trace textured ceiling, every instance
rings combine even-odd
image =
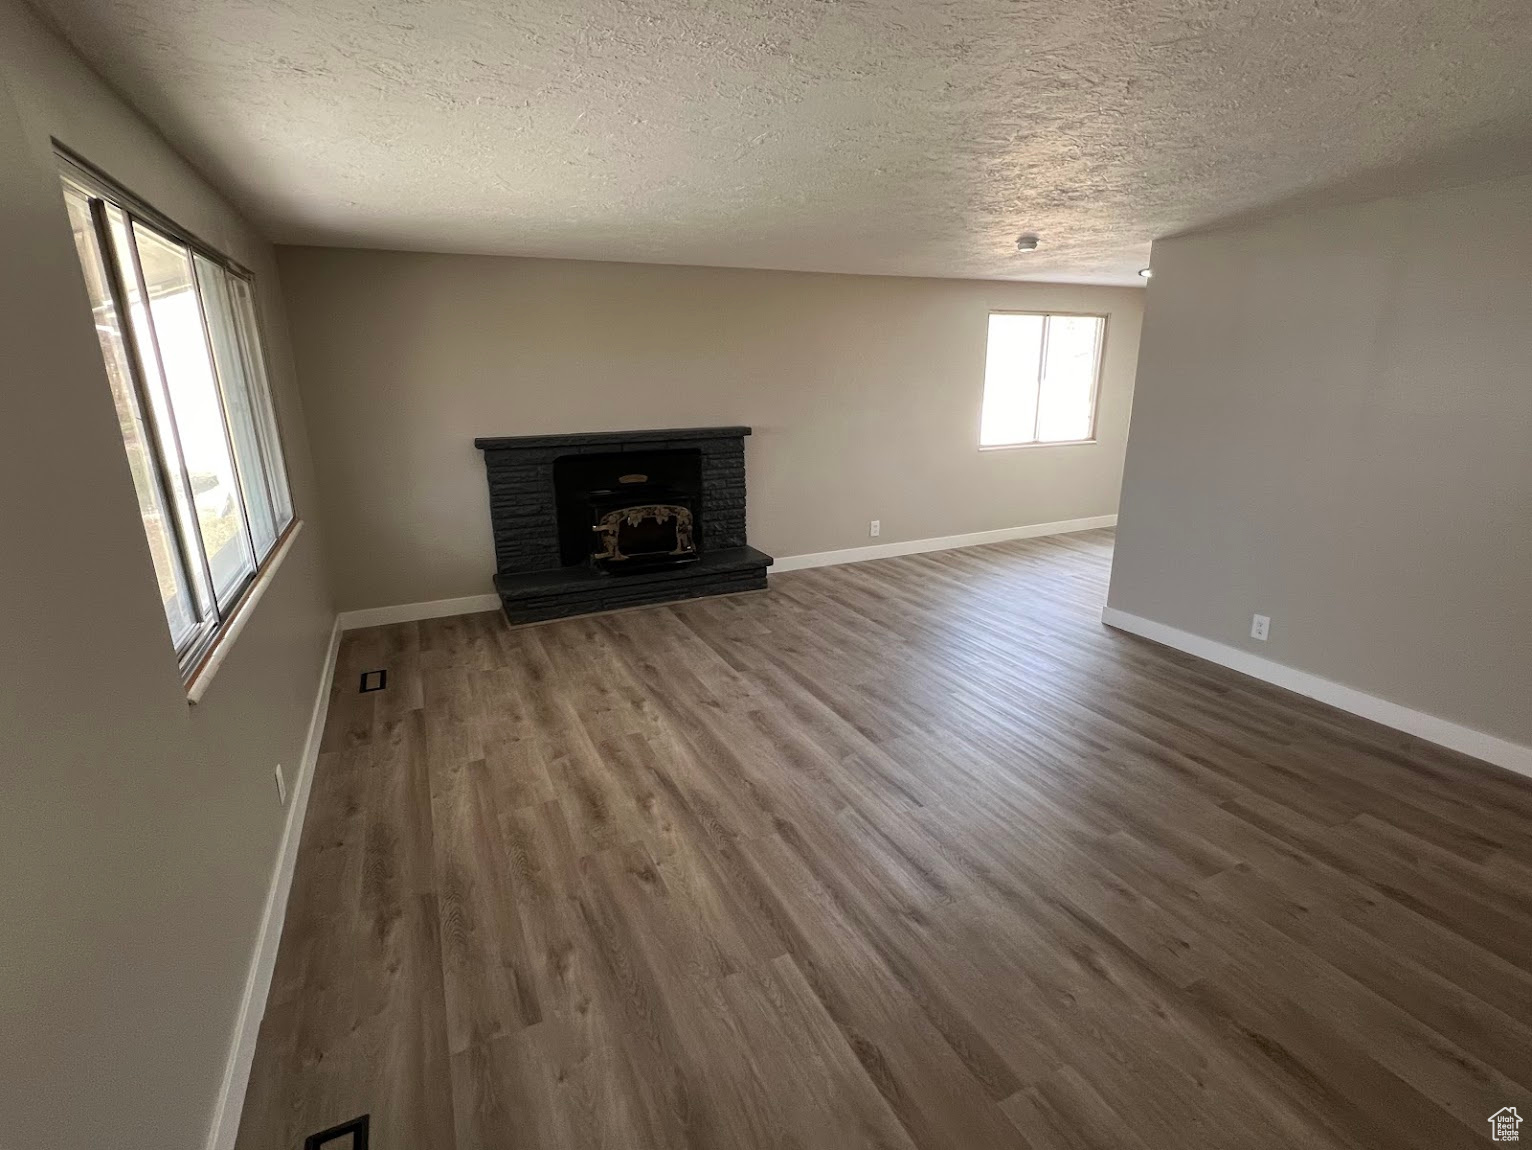
[[[861,272],[1136,283],[1151,240],[1336,187],[1389,190],[1388,171],[1421,187],[1532,169],[1532,0],[438,0],[37,0],[42,12],[198,166],[280,242]],[[1016,254],[1019,232],[1042,236],[1036,254]]]

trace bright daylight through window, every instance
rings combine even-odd
[[[1014,313],[990,313],[980,438],[980,447],[1089,441],[1093,438],[1099,369],[1105,324],[1105,317]]]
[[[65,161],[64,192],[166,616],[184,676],[191,676],[242,595],[293,521],[293,513],[256,321],[252,284],[246,272],[190,238],[93,175]]]

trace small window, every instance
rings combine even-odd
[[[1083,442],[1093,440],[1101,352],[1105,326],[1105,316],[1005,313],[990,313],[980,437],[980,447]]]
[[[64,159],[64,196],[91,304],[163,606],[184,677],[189,679],[292,522],[293,511],[257,327],[250,275],[96,175]]]

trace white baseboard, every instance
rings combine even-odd
[[[1089,530],[1116,525],[1118,516],[1113,514],[1101,516],[1027,525],[958,535],[913,540],[777,558],[770,569],[771,574],[824,566],[851,563],[1021,539]]]
[[[383,625],[498,610],[502,604],[498,595],[491,593],[478,595],[340,612],[338,619],[340,629],[344,631]]]
[[[337,616],[330,638],[298,772],[294,780],[288,813],[235,1026],[234,1034],[207,1142],[207,1150],[232,1150],[235,1144],[260,1027],[272,981],[303,824],[325,724],[332,681],[343,628]]]
[[[959,535],[906,541],[775,559],[769,573],[862,561],[1115,526],[1118,517],[1114,514],[1094,517],[1027,525]],[[363,628],[497,610],[502,606],[498,594],[485,594],[340,612],[338,619],[340,630],[347,631]]]
[[[1209,661],[1461,753],[1524,775],[1532,776],[1532,748],[1363,692],[1360,690],[1158,622],[1109,607],[1103,611],[1102,623]]]

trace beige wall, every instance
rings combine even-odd
[[[751,541],[776,557],[869,545],[868,521],[881,519],[883,543],[1114,513],[1117,501],[1143,294],[1137,289],[865,277],[299,248],[278,248],[323,495],[337,595],[343,610],[488,592],[494,566],[483,464],[472,437],[681,425],[746,424]],[[977,451],[987,313],[990,308],[1071,310],[1110,313],[1097,445]]]
[[[0,1145],[34,1150],[199,1148],[206,1137],[286,812],[275,802],[273,764],[298,765],[332,619],[317,527],[309,524],[199,706],[189,707],[179,678],[50,149],[52,134],[257,272],[297,504],[305,516],[314,508],[314,487],[270,252],[182,162],[13,0],[0,0],[0,460],[0,969]]]
[[[1502,738],[1532,745],[1532,241],[1532,177],[1295,216],[1254,227],[1160,242],[1155,247],[1110,601],[1118,609],[1209,638]],[[1268,643],[1247,638],[1254,611],[1273,617]]]

